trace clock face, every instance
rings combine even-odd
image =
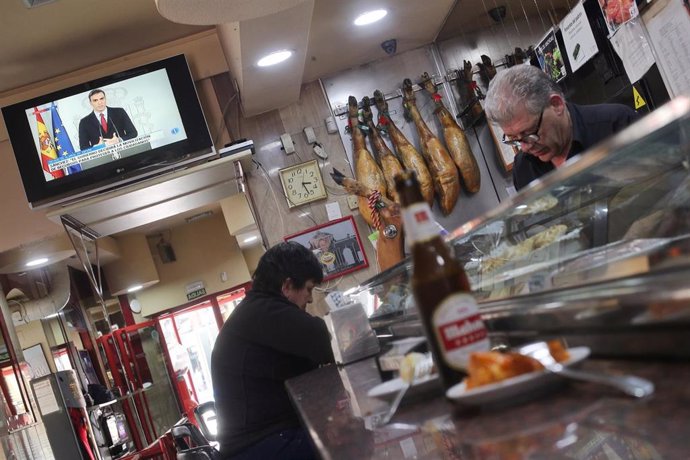
[[[322,199],[326,198],[327,195],[317,160],[307,162],[285,168],[279,171],[281,182],[290,208]]]

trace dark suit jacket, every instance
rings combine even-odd
[[[111,138],[115,133],[123,140],[133,139],[138,135],[137,131],[127,113],[123,108],[107,106],[107,121],[108,131],[104,133],[97,117],[91,112],[80,120],[79,127],[79,136],[80,150],[86,149],[92,146],[97,145],[100,137],[107,138]]]

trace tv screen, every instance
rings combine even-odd
[[[185,57],[180,55],[40,96],[1,109],[3,114],[28,201],[32,207],[40,207],[73,200],[107,190],[209,157],[216,154]]]

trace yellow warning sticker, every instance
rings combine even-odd
[[[633,85],[633,96],[636,110],[646,105],[646,102],[635,87]]]

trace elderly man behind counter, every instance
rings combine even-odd
[[[298,416],[292,405],[284,385],[286,380],[317,368],[321,364],[333,362],[330,335],[324,321],[307,313],[304,308],[312,301],[312,289],[324,278],[321,265],[312,252],[297,242],[279,244],[269,249],[261,258],[254,274],[252,289],[231,315],[222,328],[215,343],[212,355],[212,375],[218,422],[218,439],[223,459],[305,459],[318,458],[312,446],[308,433],[301,428]]]
[[[570,158],[581,153],[635,121],[639,116],[632,108],[619,104],[579,105],[566,102],[563,93],[555,82],[539,69],[529,65],[518,65],[498,73],[489,86],[485,103],[485,111],[490,122],[497,123],[504,132],[503,142],[519,148],[520,152],[515,157],[513,169],[513,183],[518,190],[545,174],[561,166]]]

